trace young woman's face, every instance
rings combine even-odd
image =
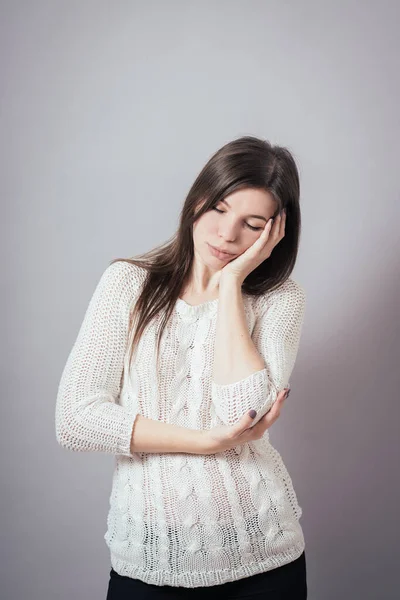
[[[202,215],[193,225],[193,238],[195,254],[206,264],[213,269],[223,268],[226,264],[247,250],[256,240],[260,235],[267,221],[274,215],[277,205],[271,194],[264,190],[254,189],[244,189],[234,192],[228,196]],[[231,254],[218,253],[218,249],[226,252]]]

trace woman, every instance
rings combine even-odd
[[[56,408],[56,438],[63,447],[76,451],[96,451],[115,455],[116,459],[105,539],[112,557],[107,600],[124,600],[128,598],[204,598],[209,591],[222,592],[226,598],[303,599],[307,597],[305,543],[299,520],[302,513],[290,477],[277,450],[270,444],[268,429],[278,416],[298,351],[305,307],[305,291],[290,275],[296,262],[300,232],[299,179],[296,165],[289,150],[248,135],[226,144],[211,157],[196,179],[184,203],[176,235],[164,245],[134,259],[115,259],[105,270],[95,290],[60,380]]]

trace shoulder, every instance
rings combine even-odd
[[[304,310],[306,302],[306,292],[304,286],[292,277],[288,277],[278,288],[261,295],[256,298],[256,305],[259,313],[263,312],[273,306],[287,308],[290,310]]]
[[[119,295],[120,293],[127,292],[130,296],[138,294],[147,276],[148,271],[145,268],[129,262],[125,260],[117,260],[109,264],[102,272],[98,286],[111,295]]]
[[[296,280],[292,277],[288,277],[280,286],[270,294],[282,297],[295,297],[305,299],[306,295],[305,288]]]
[[[110,278],[121,278],[135,280],[141,283],[144,281],[148,273],[147,269],[136,264],[132,263],[127,260],[119,260],[119,259],[114,262],[110,263],[105,269],[103,274]]]

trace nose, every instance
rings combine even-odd
[[[219,237],[223,239],[223,240],[227,242],[231,242],[235,241],[237,236],[236,232],[236,228],[234,224],[235,223],[230,224],[226,222],[224,224],[219,227]]]

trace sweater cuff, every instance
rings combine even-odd
[[[213,381],[211,383],[211,398],[216,414],[223,423],[227,425],[232,425],[238,422],[246,412],[252,409],[256,409],[257,413],[254,423],[258,421],[268,410],[266,403],[271,404],[267,397],[268,393],[269,384],[266,367],[251,374],[245,378],[233,383],[225,384],[218,384]],[[262,415],[260,411],[264,411]]]
[[[56,421],[56,434],[58,443],[66,449],[81,452],[91,452],[95,451],[109,454],[133,457],[137,453],[132,453],[130,448],[133,428],[137,415],[126,411],[123,407],[110,402],[105,402],[84,407],[74,411],[70,410],[68,414],[59,415]]]

